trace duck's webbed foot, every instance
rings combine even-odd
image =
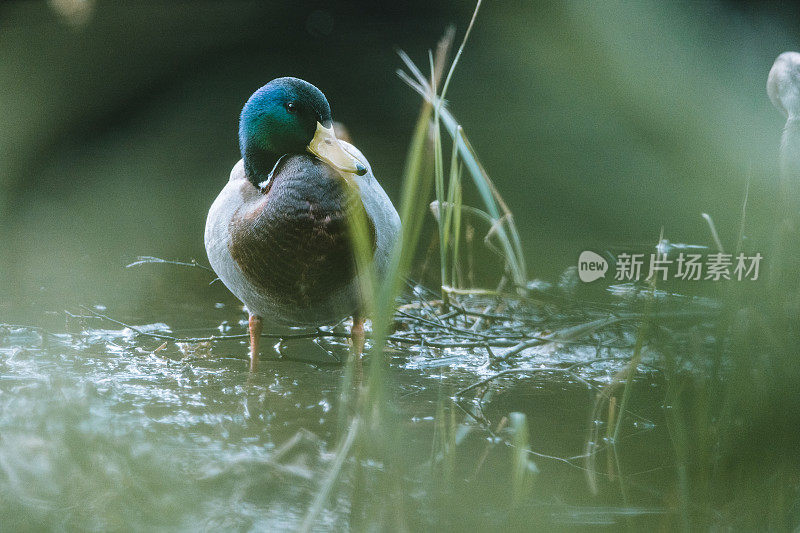
[[[257,370],[259,354],[260,338],[262,331],[262,318],[251,313],[249,316],[250,351],[250,371],[253,372]]]

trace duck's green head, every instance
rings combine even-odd
[[[366,167],[344,149],[333,132],[330,106],[324,94],[312,84],[297,78],[286,77],[274,79],[260,88],[248,99],[241,113],[239,131],[240,147],[248,179],[257,184],[268,178],[278,159],[285,154],[310,152],[339,171],[362,175],[366,173]]]

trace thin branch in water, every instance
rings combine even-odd
[[[336,453],[334,462],[324,479],[319,491],[316,496],[299,529],[304,532],[310,531],[319,514],[324,508],[336,483],[341,475],[341,471],[345,461],[349,455],[352,446],[360,429],[360,419],[356,418],[352,422],[349,430]]]
[[[215,335],[204,337],[179,337],[172,335],[161,334],[146,332],[137,327],[112,318],[106,315],[97,312],[85,306],[81,306],[82,309],[98,318],[100,318],[129,329],[141,335],[157,339],[168,340],[175,342],[190,343],[249,339],[249,334],[221,335]],[[325,337],[350,338],[350,334],[318,329],[315,331],[296,333],[262,333],[261,337],[276,340],[311,339]]]
[[[713,220],[710,215],[706,213],[702,213],[701,215],[706,221],[708,225],[713,239],[717,248],[720,253],[724,253],[724,248],[722,244],[718,234]]]
[[[527,373],[534,374],[544,372],[567,373],[572,374],[574,370],[583,366],[587,366],[603,362],[630,361],[630,357],[605,357],[607,358],[594,359],[586,361],[577,362],[565,367],[546,367],[524,368],[515,368],[504,370],[481,380],[471,385],[456,392],[454,396],[458,398],[462,397],[468,392],[491,382],[501,377],[516,373]]]
[[[213,273],[214,272],[210,267],[200,264],[194,258],[187,262],[183,261],[176,261],[163,259],[151,256],[138,256],[137,260],[125,266],[125,268],[129,268],[145,264],[168,264],[181,266],[194,267],[203,269]]]

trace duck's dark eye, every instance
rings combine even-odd
[[[286,104],[286,108],[289,112],[293,113],[297,111],[297,107],[296,103],[292,102],[287,102]]]

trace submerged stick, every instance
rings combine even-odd
[[[146,332],[137,327],[112,318],[108,316],[95,311],[82,305],[81,308],[97,317],[129,329],[140,335],[158,339],[184,343],[191,343],[234,340],[248,339],[250,334],[218,335],[214,335],[206,337],[178,337],[171,335]],[[296,339],[304,339],[324,337],[333,337],[350,338],[349,334],[318,329],[314,332],[298,333],[262,333],[261,337],[279,340]]]
[[[566,367],[547,367],[525,368],[515,368],[502,371],[481,380],[471,385],[456,392],[454,397],[463,397],[467,392],[488,384],[497,379],[511,374],[520,373],[528,373],[533,374],[545,372],[566,373],[571,373],[576,369],[581,367],[603,362],[622,361],[629,361],[631,358],[618,356],[616,357],[610,357],[595,359],[588,361],[577,362]]]
[[[713,220],[710,215],[706,213],[702,213],[701,215],[706,221],[708,225],[713,239],[717,248],[720,253],[724,253],[724,248],[722,244],[718,234]]]
[[[500,357],[499,360],[506,360],[518,354],[528,348],[548,343],[565,343],[590,334],[604,327],[618,323],[627,319],[620,317],[611,317],[597,320],[587,323],[569,327],[558,330],[549,335],[531,339],[521,342]]]
[[[298,531],[302,532],[306,532],[310,531],[319,514],[323,510],[333,488],[340,476],[342,467],[346,459],[358,433],[359,427],[359,418],[354,419],[344,440],[338,450],[333,464],[327,474],[320,489],[315,498]]]
[[[126,269],[144,264],[167,264],[200,268],[212,272],[215,272],[211,268],[199,263],[194,259],[192,259],[188,262],[182,261],[167,260],[151,256],[138,256],[137,260],[125,266]]]

